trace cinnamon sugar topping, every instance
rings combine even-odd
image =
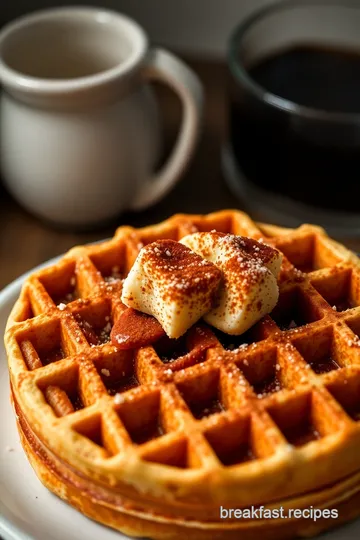
[[[282,256],[279,251],[265,244],[249,238],[216,232],[198,233],[187,236],[180,241],[197,253],[213,263],[223,272],[223,282],[218,297],[218,303],[204,318],[208,323],[229,334],[241,334],[266,314],[272,310],[278,300],[278,288],[276,280],[280,267]]]
[[[227,333],[237,335],[243,333],[263,316],[271,311],[277,302],[278,292],[276,277],[279,271],[282,257],[279,251],[265,244],[252,239],[213,231],[209,233],[196,233],[186,236],[179,242],[172,240],[159,240],[148,245],[141,250],[123,286],[122,301],[127,306],[156,318],[169,337],[178,338],[203,315],[206,322]],[[119,342],[118,328],[112,342]],[[125,335],[129,335],[130,331],[127,327]]]
[[[173,240],[160,240],[150,244],[141,250],[123,286],[122,300],[125,305],[154,316],[159,321],[169,337],[175,338],[180,336],[212,307],[215,293],[220,283],[222,277],[221,272],[214,264],[205,260],[185,246]]]

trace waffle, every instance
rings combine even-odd
[[[289,538],[301,534],[311,535],[357,515],[360,501],[360,306],[360,259],[317,227],[305,224],[295,230],[254,223],[247,215],[232,209],[207,215],[176,215],[159,225],[138,229],[120,226],[113,239],[96,245],[74,248],[56,264],[33,274],[25,283],[8,321],[5,340],[8,357],[13,401],[22,443],[37,474],[49,489],[90,517],[131,535],[175,539],[187,534],[193,540],[243,538]],[[278,248],[284,256],[279,279],[280,299],[273,312],[240,337],[228,336],[200,322],[165,349],[158,344],[136,350],[119,350],[110,343],[110,330],[125,309],[120,300],[122,281],[129,271],[141,247],[156,240],[168,238],[177,240],[192,232],[214,230],[251,237]],[[220,520],[219,507],[240,508],[263,504],[269,507],[316,504],[327,509],[335,506],[342,510],[336,523],[332,520]]]

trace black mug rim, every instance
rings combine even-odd
[[[355,8],[360,10],[360,3],[356,0],[279,0],[268,6],[262,7],[247,17],[239,24],[235,27],[228,41],[227,54],[227,60],[232,76],[243,85],[259,100],[276,109],[281,110],[293,115],[316,120],[338,122],[343,122],[352,124],[356,124],[360,123],[360,114],[356,113],[328,111],[299,104],[289,99],[274,94],[258,83],[252,78],[242,62],[238,61],[238,57],[237,53],[242,40],[246,33],[254,24],[271,14],[296,6],[302,7],[307,6],[311,7],[322,6],[337,6],[343,8]]]

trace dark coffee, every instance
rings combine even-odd
[[[250,77],[258,86],[258,91],[268,92],[302,106],[315,110],[315,115],[303,109],[291,112],[285,108],[271,106],[261,95],[254,93],[246,83],[232,80],[230,118],[231,143],[238,165],[249,180],[273,192],[288,195],[296,200],[331,209],[360,211],[360,53],[349,51],[303,46],[282,51],[246,68]]]

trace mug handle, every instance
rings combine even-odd
[[[185,63],[169,52],[160,48],[154,48],[150,52],[144,68],[144,77],[149,80],[157,80],[168,84],[179,96],[182,102],[183,108],[182,121],[179,133],[172,152],[167,161],[160,170],[143,185],[131,204],[131,210],[141,210],[159,201],[177,183],[186,167],[195,149],[199,134],[203,104],[203,92],[201,83],[197,76]]]

